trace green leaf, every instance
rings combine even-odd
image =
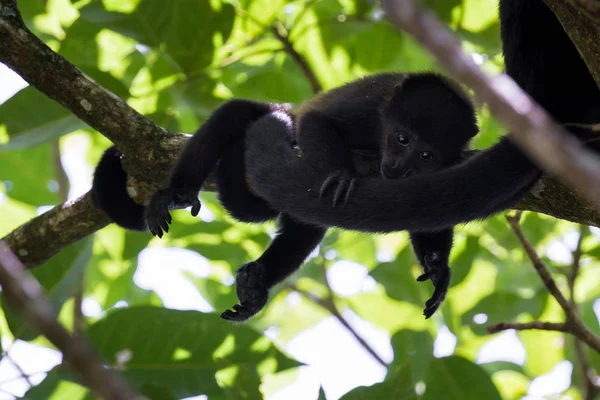
[[[97,350],[113,365],[120,364],[119,370],[138,388],[163,388],[177,398],[189,397],[202,394],[213,395],[223,394],[222,386],[227,388],[228,392],[237,396],[244,391],[256,392],[260,380],[251,377],[298,367],[299,363],[282,354],[269,340],[246,327],[235,327],[215,315],[189,311],[180,311],[148,307],[132,307],[117,310],[88,328],[87,335]],[[118,362],[119,357],[125,357],[128,361]],[[215,376],[218,372],[220,377],[218,381]]]
[[[412,383],[409,378],[411,374],[411,370],[410,366],[406,366],[383,382],[375,384],[369,387],[359,387],[352,390],[340,398],[340,400],[368,400],[372,399],[401,400],[415,400],[419,398]]]
[[[408,365],[410,365],[411,377],[412,384],[415,385],[420,381],[424,380],[430,365],[434,358],[433,353],[433,340],[430,334],[425,331],[421,331],[401,330],[392,337],[391,343],[394,350],[394,360],[388,367],[388,375],[400,371]]]
[[[6,195],[12,199],[34,206],[50,205],[55,204],[59,201],[57,192],[50,190],[55,179],[53,155],[49,144],[28,149],[17,151],[12,151],[0,152],[0,176],[6,190]]]
[[[469,234],[457,253],[455,250],[453,256],[450,262],[451,272],[451,287],[456,286],[464,280],[470,271],[476,259],[479,255],[481,248],[479,244],[479,238]],[[456,249],[459,246],[455,246]]]
[[[474,332],[480,335],[486,335],[487,333],[484,325],[476,325],[473,321],[474,316],[481,313],[486,314],[488,318],[487,323],[492,324],[507,321],[514,321],[521,313],[526,313],[534,319],[540,316],[544,310],[548,295],[547,291],[538,291],[532,298],[527,298],[512,292],[498,290],[492,294],[483,298],[471,309],[462,316],[462,324],[466,325],[470,325]]]
[[[426,390],[422,400],[437,400],[441,399],[448,400],[482,399],[491,400],[501,400],[500,394],[489,376],[483,368],[468,360],[457,356],[444,357],[446,358],[434,359],[432,362],[425,382]]]
[[[425,290],[425,285],[416,281],[415,277],[411,272],[412,265],[416,262],[410,246],[405,246],[393,262],[380,264],[370,273],[372,277],[384,287],[388,296],[399,301],[405,301],[418,306],[423,306],[426,299],[422,291]]]
[[[234,19],[234,10],[231,5],[219,2],[188,0],[180,0],[170,3],[168,8],[162,0],[142,0],[131,13],[108,12],[100,1],[94,1],[81,9],[81,17],[102,27],[110,29],[132,38],[157,50],[164,50],[177,64],[182,71],[188,74],[203,70],[212,63],[215,50],[215,42],[225,42],[231,33]]]
[[[0,106],[0,129],[5,128],[9,138],[9,142],[0,146],[0,151],[20,149],[33,147],[79,129],[85,128],[87,125],[61,106],[30,86],[20,91]]]

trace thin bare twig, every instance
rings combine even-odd
[[[294,285],[288,284],[286,285],[289,289],[297,292],[310,301],[326,310],[334,316],[349,332],[372,357],[382,366],[387,367],[387,364],[377,353],[358,333],[341,314],[335,303],[335,295],[328,281],[326,274],[326,259],[322,256],[321,270],[323,274],[325,283],[328,293],[326,298],[321,298]]]
[[[400,29],[404,30],[413,36],[434,55],[445,68],[462,82],[472,88],[479,99],[487,103],[494,114],[511,129],[514,140],[543,167],[577,190],[588,199],[600,210],[600,158],[592,152],[584,148],[582,144],[564,129],[554,123],[542,108],[538,105],[509,77],[503,74],[493,77],[486,76],[472,59],[463,52],[460,43],[444,25],[431,13],[421,8],[412,0],[382,0],[382,4],[390,20]]]
[[[4,242],[0,240],[0,283],[3,292],[10,304],[32,328],[43,334],[62,352],[65,362],[80,374],[86,384],[105,399],[118,400],[140,400],[146,398],[135,393],[119,375],[104,367],[100,359],[81,337],[73,337],[68,332],[57,320],[57,315],[39,284],[25,269],[23,265]]]
[[[517,323],[503,322],[491,325],[487,327],[488,333],[496,333],[507,330],[512,329],[521,331],[524,330],[536,330],[555,331],[575,334],[571,327],[564,323],[560,323],[540,321],[534,321],[526,323]]]
[[[310,83],[314,94],[318,93],[322,91],[322,87],[316,75],[304,57],[296,51],[292,43],[289,39],[288,34],[282,24],[276,22],[271,29],[275,37],[280,41],[284,48],[284,50],[298,65],[301,69],[303,73]]]
[[[334,316],[349,332],[371,356],[382,366],[387,367],[387,364],[375,351],[358,333],[341,314],[334,302],[331,298],[322,299],[309,292],[292,285],[286,285],[289,289],[297,292],[310,301],[326,310]]]
[[[533,246],[525,236],[519,224],[519,216],[507,216],[506,218],[509,224],[517,236],[526,253],[544,284],[550,293],[558,302],[565,312],[568,319],[578,319],[568,300],[564,296],[557,286],[554,280],[535,250]]]

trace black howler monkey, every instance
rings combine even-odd
[[[313,104],[328,104],[339,107],[351,92],[354,100],[348,103],[351,107],[340,112],[358,116],[359,121],[369,118],[369,138],[359,138],[366,130],[366,124],[351,132],[355,140],[376,145],[381,153],[380,175],[392,179],[431,172],[457,162],[469,141],[477,132],[474,110],[468,98],[456,84],[438,75],[427,73],[406,75],[397,73],[372,76],[348,84],[313,100]],[[242,305],[236,307],[236,312],[224,312],[224,318],[239,320],[247,319],[263,307],[267,299],[268,289],[294,272],[321,240],[325,232],[322,228],[298,223],[288,216],[282,215],[280,219],[280,229],[273,243],[259,259],[243,266],[237,274],[237,289]],[[243,125],[262,113],[274,113],[291,128],[292,122],[288,114],[274,106],[234,99],[216,111],[206,124],[210,127],[228,125],[214,120],[228,114],[222,110],[240,107],[256,108],[256,114],[225,131],[232,133],[228,145],[222,147],[223,151],[217,166],[217,182],[220,202],[236,218],[245,222],[262,222],[273,218],[279,214],[262,199],[254,194],[247,185],[243,160],[244,156]],[[126,175],[120,165],[121,154],[116,147],[110,147],[103,156],[95,174],[93,191],[95,203],[120,225],[129,229],[146,230],[143,218],[144,207],[133,202],[126,193]],[[427,302],[424,313],[427,318],[433,314],[445,296],[449,281],[448,259],[452,242],[452,228],[437,232],[411,233],[411,240],[417,256],[425,271],[420,280],[431,279],[435,287],[434,295]],[[376,94],[369,109],[362,109],[362,115],[355,112],[360,105],[358,95],[366,86],[373,87],[367,96]],[[168,209],[185,207],[187,203],[178,200],[168,204]],[[350,147],[336,150],[350,155]],[[438,115],[434,120],[428,117],[434,110]],[[310,101],[303,109],[311,109]],[[245,278],[253,275],[252,283]],[[350,196],[350,191],[346,191],[344,197]],[[214,160],[218,152],[212,152]],[[178,165],[186,165],[180,160]]]
[[[247,222],[259,222],[274,217],[274,208],[250,191],[245,184],[246,176],[242,163],[244,128],[262,115],[271,115],[287,126],[288,139],[296,141],[307,161],[319,164],[325,173],[319,177],[323,183],[318,190],[322,196],[333,188],[333,206],[348,199],[354,186],[354,175],[351,148],[381,150],[384,129],[390,130],[391,140],[395,141],[402,132],[407,140],[421,136],[433,145],[448,146],[447,152],[427,159],[433,153],[427,151],[415,152],[416,159],[409,157],[401,164],[396,163],[400,155],[411,155],[401,151],[389,152],[382,165],[382,172],[390,178],[395,173],[398,177],[409,173],[402,168],[410,165],[416,174],[420,168],[423,172],[447,165],[477,131],[473,108],[456,85],[437,75],[428,73],[417,74],[383,73],[352,82],[311,99],[300,108],[293,128],[289,115],[268,105],[242,100],[234,100],[217,109],[187,144],[172,170],[169,186],[154,195],[147,209],[147,222],[152,233],[161,236],[171,221],[168,208],[192,205],[192,214],[196,215],[201,207],[196,194],[218,159],[217,180],[221,201],[234,217]],[[236,281],[240,304],[222,314],[225,319],[245,320],[262,308],[266,302],[269,288],[278,283],[297,269],[323,237],[326,228],[300,222],[284,214],[280,220],[280,229],[272,244],[258,260],[244,265],[238,273]],[[414,248],[424,252],[418,259],[424,260],[428,244],[435,245],[432,254],[437,254],[441,249],[431,236],[423,236],[427,240]],[[439,297],[431,300],[425,313],[428,317],[438,307],[444,289],[435,291]],[[423,276],[447,287],[447,280],[438,279],[434,269],[429,268]],[[415,235],[412,240],[419,241],[422,237]],[[432,112],[436,112],[436,118],[429,118]],[[404,146],[412,150],[414,145]]]

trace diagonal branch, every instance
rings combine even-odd
[[[135,393],[129,386],[122,377],[106,368],[98,357],[80,336],[72,337],[63,326],[58,323],[57,316],[48,299],[44,296],[43,291],[39,284],[24,268],[20,261],[11,251],[4,242],[0,241],[0,283],[2,287],[2,291],[11,305],[15,308],[29,325],[44,335],[62,352],[65,362],[78,372],[89,387],[106,399],[117,400],[141,400],[143,397]]]
[[[600,87],[600,64],[598,61],[598,54],[600,54],[600,1],[594,0],[544,0],[545,4],[551,9],[558,19],[580,54],[598,86]]]

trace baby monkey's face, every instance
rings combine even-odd
[[[382,145],[381,174],[387,179],[395,179],[413,175],[430,173],[438,170],[443,167],[445,161],[443,155],[439,150],[417,135],[403,129],[396,129],[386,134]]]

